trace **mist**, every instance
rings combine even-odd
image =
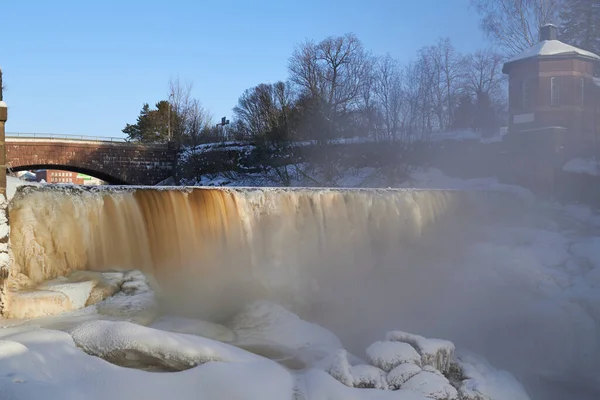
[[[351,352],[362,358],[366,347],[393,329],[452,340],[460,350],[482,354],[492,365],[512,372],[534,399],[584,398],[585,392],[574,394],[572,386],[591,385],[586,372],[598,369],[596,320],[580,304],[565,297],[528,250],[509,245],[533,239],[528,235],[551,218],[521,199],[503,193],[438,190],[242,189],[119,190],[105,191],[46,188],[19,192],[11,204],[11,243],[17,271],[28,278],[18,280],[39,282],[83,268],[99,271],[139,269],[154,278],[164,309],[172,313],[224,322],[252,300],[269,300],[285,306],[304,318],[331,329]]]

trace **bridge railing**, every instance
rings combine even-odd
[[[124,138],[101,136],[75,135],[67,134],[38,133],[7,132],[5,136],[8,138],[38,139],[51,140],[65,140],[84,141],[105,142],[126,143],[130,143]]]

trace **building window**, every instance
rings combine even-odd
[[[551,80],[551,105],[554,106],[558,106],[560,103],[560,81],[559,77],[552,77]]]
[[[585,104],[585,80],[582,76],[582,78],[580,78],[581,99],[581,106],[584,106]]]
[[[531,81],[529,80],[524,80],[522,83],[522,109],[526,109],[530,108],[531,90]]]

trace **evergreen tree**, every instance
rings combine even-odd
[[[600,0],[565,0],[563,10],[560,15],[561,34],[559,39],[564,42],[572,45],[592,52],[596,54],[600,54]]]
[[[128,135],[128,140],[137,142],[148,143],[160,143],[167,142],[170,122],[173,128],[181,125],[179,122],[180,117],[172,110],[168,102],[163,100],[155,104],[156,109],[150,109],[149,104],[144,104],[135,124],[127,124],[122,131]],[[171,110],[171,119],[169,120],[169,110]],[[172,128],[172,135],[177,133]]]

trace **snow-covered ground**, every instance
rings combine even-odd
[[[372,310],[372,315],[363,315],[365,322],[386,320],[372,344],[350,352],[342,339],[345,329],[331,331],[301,318],[282,307],[265,301],[251,304],[226,321],[204,321],[163,314],[152,291],[140,273],[105,278],[117,282],[121,291],[92,305],[82,299],[95,290],[83,284],[75,288],[60,281],[45,285],[47,291],[59,290],[75,305],[90,304],[57,317],[0,321],[0,399],[131,399],[197,398],[218,399],[449,399],[522,400],[600,399],[600,214],[585,206],[535,202],[533,195],[523,188],[501,184],[491,179],[462,180],[445,177],[439,170],[413,170],[410,182],[393,185],[399,187],[441,188],[506,192],[534,205],[527,218],[487,221],[460,259],[446,261],[452,272],[439,293],[426,292],[426,281],[420,298],[412,298],[415,304],[430,298],[437,300],[435,316],[409,313],[419,307],[396,299],[397,293],[381,293],[394,307]],[[339,180],[340,186],[355,187],[371,183],[373,170],[348,171]],[[202,184],[248,186],[262,185],[264,177],[246,176],[244,180],[203,180]],[[431,339],[403,332],[407,325],[417,333],[451,340]],[[408,319],[396,318],[395,309]]]
[[[142,274],[133,271],[129,273],[111,273],[106,278],[120,281],[121,291],[114,296],[93,305],[58,316],[25,320],[3,320],[0,324],[0,397],[4,399],[157,399],[222,399],[389,399],[406,400],[445,399],[480,399],[488,393],[500,393],[495,399],[529,399],[521,387],[508,373],[493,369],[481,359],[455,357],[453,343],[397,332],[390,332],[383,341],[375,343],[366,350],[367,361],[348,353],[334,334],[326,329],[303,320],[280,306],[262,301],[250,304],[223,325],[181,317],[159,316],[152,293]],[[80,298],[82,293],[89,293],[89,287],[68,292],[69,298]],[[145,314],[146,327],[140,323],[139,314]],[[148,318],[148,310],[154,310],[153,316]]]
[[[567,172],[592,175],[593,176],[600,176],[600,167],[598,161],[592,158],[576,158],[571,160],[570,160],[564,165],[562,169]]]

